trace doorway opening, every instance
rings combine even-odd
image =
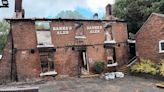
[[[129,50],[130,54],[129,59],[131,59],[135,57],[136,55],[135,43],[129,43]]]
[[[54,71],[54,66],[53,57],[53,53],[51,52],[44,52],[40,53],[40,54],[41,68],[43,73],[51,71]]]
[[[116,57],[115,48],[106,48],[106,51],[108,64],[111,64],[116,63]]]
[[[116,52],[114,47],[109,47],[111,48],[106,48],[107,62],[107,67],[114,67],[118,66],[118,64],[116,60]]]
[[[79,65],[80,75],[85,75],[89,74],[89,63],[88,62],[86,50],[80,50],[79,53],[79,61],[78,59]]]

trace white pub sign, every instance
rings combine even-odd
[[[53,30],[57,31],[57,34],[69,34],[69,30],[72,30],[72,27],[70,26],[59,26],[61,27],[57,26],[59,27],[53,27]]]
[[[90,33],[100,33],[100,30],[104,27],[100,26],[87,26],[87,31],[88,29]]]

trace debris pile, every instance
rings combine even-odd
[[[105,79],[108,80],[118,78],[123,78],[124,77],[124,73],[120,72],[112,72],[110,73],[105,73]]]

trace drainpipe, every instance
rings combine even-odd
[[[10,35],[9,33],[11,41],[11,47],[12,45],[11,50],[12,55],[11,53],[12,56],[11,57],[11,76],[10,76],[12,81],[18,81],[17,74],[16,60],[16,58],[14,46],[13,36],[12,31],[12,25],[10,21]]]

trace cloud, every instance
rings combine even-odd
[[[37,0],[30,2],[28,1],[30,0],[24,0],[23,4],[24,6],[24,8],[26,12],[27,17],[44,17],[53,16],[55,17],[57,13],[58,13],[63,10],[73,10],[75,9],[77,4],[73,1],[77,1],[75,0],[61,0],[63,1],[59,0]],[[70,3],[71,2],[73,3]]]
[[[87,5],[89,9],[93,12],[101,12],[105,11],[105,6],[110,3],[110,4],[114,4],[114,1],[116,0],[86,0]]]
[[[104,13],[105,9],[105,7],[108,3],[112,3],[115,1],[113,0],[23,0],[23,7],[25,10],[25,16],[26,18],[37,17],[50,17],[48,16],[55,17],[60,11],[65,10],[75,10],[78,6],[78,8],[82,8],[90,10],[92,12]],[[16,0],[9,0],[9,8],[0,8],[0,18],[12,17],[14,14],[14,1]]]
[[[14,3],[15,5],[14,0],[9,0],[9,7],[11,8],[0,8],[0,18],[8,18],[9,17],[14,16]],[[1,3],[1,0],[0,1]]]

